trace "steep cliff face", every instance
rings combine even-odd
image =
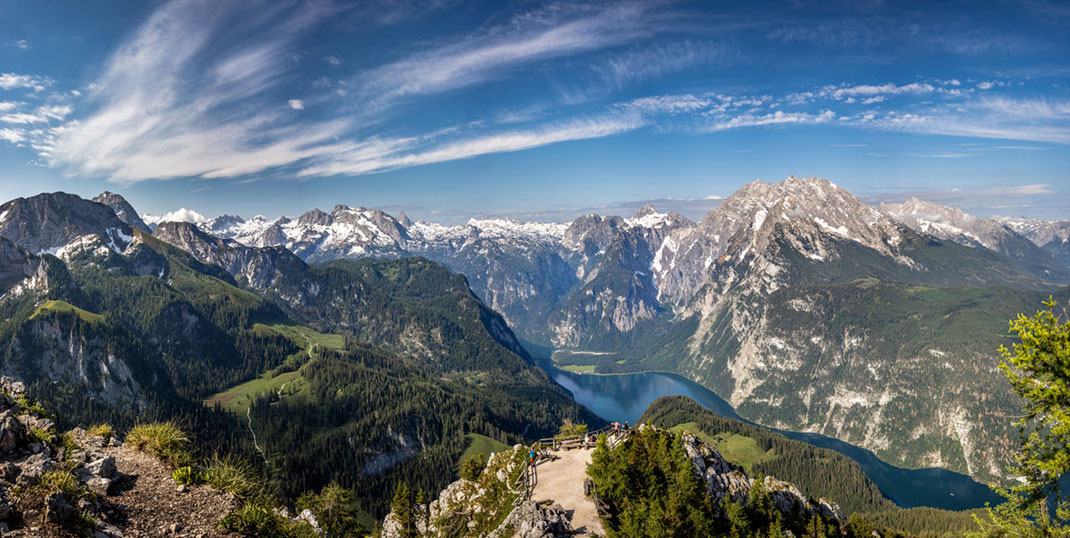
[[[0,235],[32,253],[51,252],[84,235],[97,234],[104,238],[111,248],[121,252],[132,240],[132,230],[107,205],[83,199],[75,195],[60,192],[35,195],[28,198],[18,198],[0,205]]]
[[[995,287],[1011,283],[1027,290],[1043,288],[1042,283],[995,252],[935,241],[883,217],[826,183],[805,190],[812,205],[860,209],[867,218],[831,220],[798,210],[792,197],[763,198],[769,208],[753,211],[751,225],[734,233],[724,253],[711,264],[708,280],[683,310],[682,317],[697,320],[697,330],[676,350],[678,371],[711,387],[731,401],[743,416],[770,426],[823,433],[868,448],[889,462],[910,466],[938,465],[986,479],[999,478],[1009,455],[1007,441],[1013,434],[1008,421],[997,419],[1014,407],[1004,380],[996,368],[996,352],[1005,320],[1029,308],[1035,293]]]
[[[103,328],[94,325],[103,322],[91,313],[80,311],[65,303],[54,302],[43,305],[30,321],[12,337],[9,348],[3,355],[3,371],[28,383],[44,382],[81,387],[91,397],[114,407],[136,411],[143,409],[146,405],[145,390],[155,390],[153,379],[160,379],[161,370],[145,364],[142,356],[131,357],[119,342],[122,337],[115,338],[115,327]]]
[[[125,198],[118,194],[109,191],[105,191],[91,200],[94,202],[103,204],[111,208],[115,215],[123,222],[132,227],[147,233],[151,232],[150,227],[144,222],[130,203]]]

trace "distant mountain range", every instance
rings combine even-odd
[[[295,218],[221,216],[198,225],[201,232],[230,242],[231,247],[284,248],[310,264],[340,259],[426,257],[466,276],[472,289],[525,340],[562,349],[603,354],[560,354],[565,362],[593,364],[600,373],[658,369],[679,373],[705,384],[736,405],[743,416],[778,427],[823,433],[869,448],[888,461],[905,466],[942,466],[988,480],[1002,476],[1014,432],[1005,416],[1017,406],[1001,374],[994,368],[1008,319],[1020,311],[1032,311],[1047,294],[1066,295],[1062,285],[1070,281],[1070,221],[973,217],[957,209],[915,199],[899,204],[867,205],[845,190],[823,179],[790,177],[778,183],[753,182],[742,187],[699,222],[647,206],[631,217],[587,215],[566,223],[519,222],[506,219],[473,219],[461,226],[445,226],[369,209],[338,205],[329,212],[313,210]],[[255,289],[267,289],[253,277],[245,283]],[[231,274],[256,274],[245,268]]]
[[[1016,435],[1009,418],[1020,407],[996,366],[1010,317],[1034,310],[1047,295],[1067,299],[1069,222],[973,217],[955,209],[916,200],[873,207],[823,179],[790,177],[780,183],[747,183],[699,222],[646,207],[630,217],[588,215],[563,224],[476,218],[461,226],[443,226],[347,205],[274,220],[225,216],[195,225],[143,218],[120,196],[106,192],[92,201],[58,192],[0,204],[1,330],[14,339],[2,356],[4,373],[19,375],[62,402],[77,402],[95,416],[196,403],[264,374],[267,385],[328,388],[356,373],[317,374],[328,362],[307,364],[312,336],[346,338],[337,353],[353,354],[359,345],[374,348],[376,369],[389,363],[394,379],[439,386],[456,397],[479,431],[517,438],[528,426],[522,419],[535,394],[554,403],[538,412],[537,428],[544,431],[561,418],[583,413],[528,360],[520,339],[558,348],[557,360],[607,373],[653,370],[676,372],[715,390],[748,419],[779,428],[822,433],[870,449],[890,463],[912,467],[941,466],[985,480],[1003,478]],[[365,444],[369,461],[402,462],[425,427],[413,422],[399,434],[380,416]],[[250,415],[281,429],[278,406],[251,406]],[[323,450],[348,427],[342,415],[324,428]],[[425,438],[423,443],[454,451],[454,437]],[[361,392],[337,409],[367,398],[396,398]],[[507,402],[491,413],[479,401]],[[305,382],[283,385],[292,370]],[[82,387],[71,393],[54,393],[59,386]],[[314,412],[308,408],[288,408],[291,415]],[[332,475],[326,467],[309,481]]]

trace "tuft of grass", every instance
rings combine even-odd
[[[30,437],[35,441],[42,443],[51,445],[55,440],[55,435],[51,430],[42,428],[37,426],[31,426],[29,430]]]
[[[201,474],[204,482],[215,488],[243,497],[253,496],[260,493],[263,488],[250,466],[245,462],[232,457],[221,458],[215,455],[205,467]]]
[[[97,436],[102,437],[106,440],[110,440],[114,435],[113,428],[107,424],[97,424],[87,429],[86,436],[91,437]]]
[[[202,482],[203,475],[194,470],[193,467],[187,465],[179,467],[172,472],[172,479],[178,484],[190,486]]]
[[[298,523],[292,522],[275,512],[272,500],[268,497],[256,497],[247,500],[237,509],[226,516],[218,525],[222,529],[248,536],[265,536],[295,538],[311,538],[317,536],[311,527],[305,522]]]
[[[38,401],[24,394],[19,394],[15,399],[18,406],[34,415],[45,418],[54,418],[42,407]]]
[[[78,506],[79,500],[93,496],[91,492],[79,482],[74,472],[76,466],[72,464],[65,464],[44,472],[38,480],[32,484],[15,488],[12,492],[12,498],[20,511],[37,510],[47,518],[47,507],[45,503],[46,497],[53,493],[62,493],[72,505]],[[99,523],[93,515],[87,512],[83,512],[77,517],[63,526],[69,535],[80,536],[93,536],[93,532]]]
[[[149,452],[176,468],[192,462],[192,454],[190,448],[190,440],[187,434],[170,421],[145,424],[140,424],[131,429],[126,438],[126,444],[139,450]]]
[[[64,450],[65,460],[70,460],[76,450],[80,448],[77,443],[73,432],[66,432],[59,438],[59,443]]]

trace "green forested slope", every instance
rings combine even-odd
[[[767,456],[760,462],[754,463],[747,472],[752,475],[761,474],[792,482],[806,495],[813,498],[827,498],[838,503],[846,515],[857,514],[878,528],[891,529],[916,535],[941,535],[956,536],[967,530],[974,530],[975,526],[968,512],[953,512],[928,508],[901,509],[881,494],[877,487],[853,460],[836,452],[789,439],[767,429],[717,415],[690,399],[682,396],[661,397],[651,404],[640,420],[665,429],[687,424],[710,437],[726,433],[751,439]],[[728,452],[721,453],[730,462],[741,465],[739,455]]]

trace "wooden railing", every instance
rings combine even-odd
[[[613,426],[607,426],[600,429],[580,434],[540,439],[535,444],[539,449],[548,448],[553,450],[583,447],[588,437],[592,437],[597,438],[598,435],[605,434],[626,432],[627,430],[620,429],[614,430]]]
[[[517,506],[530,498],[534,488],[538,482],[538,474],[537,467],[533,465],[530,459],[525,459],[522,465],[521,472],[514,482],[512,490],[517,496],[514,500],[514,505]]]
[[[585,493],[591,497],[594,503],[599,516],[605,518],[609,518],[610,514],[608,505],[599,497],[596,486],[591,478],[587,478],[585,481]]]

